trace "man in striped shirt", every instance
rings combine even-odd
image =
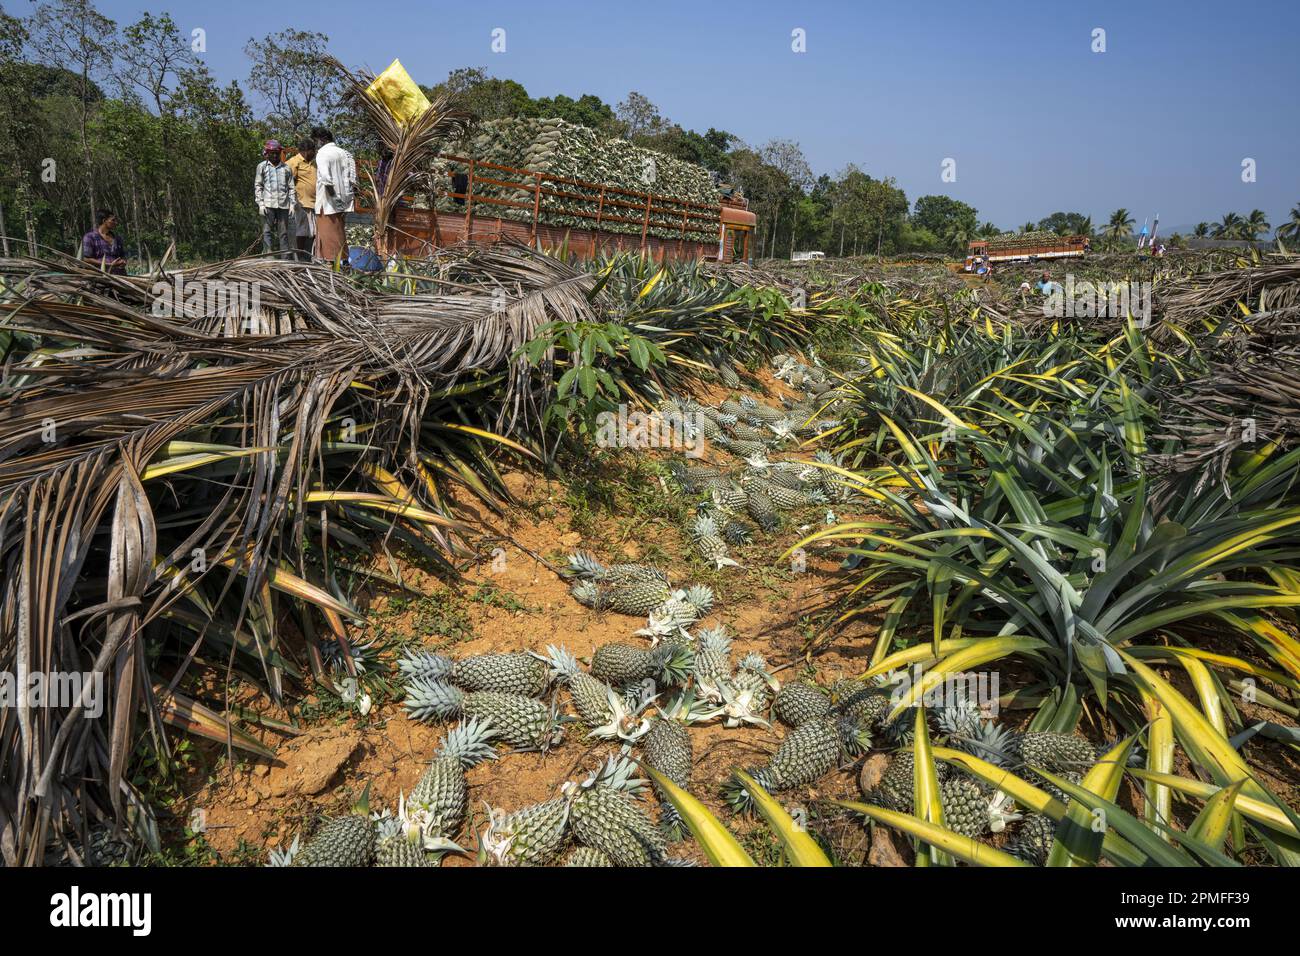
[[[279,250],[282,257],[289,257],[291,225],[296,205],[296,195],[293,171],[282,160],[282,149],[277,140],[267,140],[264,149],[264,158],[257,166],[254,185],[255,197],[263,225],[262,240],[264,253],[273,252],[274,237],[278,236]]]

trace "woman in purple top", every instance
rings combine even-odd
[[[111,210],[101,209],[96,214],[96,228],[86,233],[82,242],[82,259],[110,273],[126,275],[126,262],[123,240],[114,231],[118,223],[117,217]]]

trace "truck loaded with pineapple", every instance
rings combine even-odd
[[[776,268],[608,252],[583,261],[505,240],[436,248],[374,276],[261,258],[187,270],[186,284],[257,283],[259,302],[230,299],[221,314],[155,315],[148,279],[110,275],[70,262],[0,261],[5,308],[15,328],[5,406],[6,559],[1,670],[96,670],[109,676],[94,714],[75,701],[43,722],[0,723],[5,759],[3,845],[7,863],[202,862],[304,866],[1041,865],[1296,864],[1299,839],[1296,753],[1300,520],[1294,392],[1296,358],[1274,316],[1300,297],[1296,262],[1172,256],[1158,264],[1158,331],[1119,317],[1067,326],[991,283],[972,288],[945,268],[830,259]],[[468,120],[442,99],[399,117],[362,77],[354,88],[394,159],[389,196],[412,195],[445,135],[463,135]],[[387,251],[396,205],[376,201],[376,247]]]

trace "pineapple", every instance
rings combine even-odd
[[[915,776],[914,753],[910,750],[900,750],[895,753],[874,791],[865,795],[871,800],[888,809],[911,814],[914,807],[914,782]],[[941,787],[951,774],[951,770],[947,764],[935,762],[936,773]]]
[[[766,443],[771,437],[771,433],[767,430],[740,423],[731,428],[731,433],[734,438],[753,442]]]
[[[782,420],[786,417],[785,413],[758,402],[749,396],[741,396],[739,404],[750,418],[756,418],[766,423],[770,423]]]
[[[767,446],[765,442],[736,438],[722,441],[718,443],[729,452],[734,455],[741,458],[747,458],[759,453],[766,452]]]
[[[454,717],[477,718],[492,726],[497,738],[518,749],[546,751],[562,741],[562,721],[555,707],[521,695],[495,692],[468,692],[442,682],[417,678],[407,685],[406,709],[414,719],[423,721]]]
[[[771,533],[777,530],[780,523],[773,500],[767,492],[765,485],[751,482],[746,488],[746,509],[749,516],[764,533]]]
[[[635,634],[653,637],[657,643],[659,638],[685,629],[709,613],[713,606],[715,596],[709,587],[702,585],[692,585],[687,588],[676,591],[667,599],[649,613],[647,627],[637,630]]]
[[[857,755],[869,746],[869,739],[855,723],[845,718],[828,715],[823,718],[806,722],[786,735],[766,766],[750,772],[750,776],[765,790],[771,793],[814,783],[837,766],[841,756]],[[734,777],[724,788],[724,797],[737,813],[749,809],[752,799],[739,780]]]
[[[814,488],[806,491],[790,488],[763,478],[750,477],[745,486],[752,502],[754,493],[766,495],[773,507],[782,510],[791,510],[815,504],[824,504],[827,499],[820,489]]]
[[[587,846],[581,846],[572,850],[566,858],[563,865],[569,867],[589,868],[594,867],[614,867],[615,863],[610,857],[601,851]]]
[[[894,706],[894,702],[888,693],[877,687],[866,686],[861,681],[849,679],[836,682],[832,689],[835,712],[851,718],[870,731],[884,734],[894,745],[909,742],[914,732],[915,708],[908,708],[892,721],[888,718]]]
[[[643,758],[646,765],[667,777],[671,782],[684,789],[689,786],[693,761],[693,749],[690,735],[682,724],[662,713],[653,722],[649,731],[642,741]],[[676,842],[684,838],[686,831],[685,825],[675,807],[660,793],[660,829],[668,842]]]
[[[489,654],[473,656],[457,660],[422,650],[413,652],[408,650],[397,663],[405,680],[420,678],[451,683],[466,691],[488,691],[519,694],[531,697],[538,697],[547,691],[548,679],[546,666],[527,653]]]
[[[729,546],[740,546],[749,544],[752,540],[753,534],[756,529],[747,523],[727,516],[721,523],[720,535]]]
[[[657,578],[648,578],[640,582],[603,586],[591,581],[582,581],[575,585],[571,593],[581,603],[600,611],[608,610],[632,616],[644,615],[659,607],[671,598],[673,593],[665,582]]]
[[[607,586],[616,587],[626,587],[651,583],[662,584],[666,589],[670,583],[668,576],[660,569],[651,565],[635,564],[617,564],[607,567],[602,564],[588,552],[576,552],[569,557],[569,575],[594,581]]]
[[[402,818],[389,816],[379,821],[375,858],[375,866],[388,868],[393,867],[424,867],[432,865],[422,849],[418,833],[409,831]]]
[[[366,815],[352,814],[327,820],[314,836],[293,859],[293,867],[368,867],[374,859],[376,846],[376,826]]]
[[[1018,819],[1020,815],[1007,813],[1002,809],[1006,799],[1004,795],[994,795],[987,786],[962,774],[952,774],[940,784],[940,799],[943,810],[944,823],[947,828],[971,838],[978,838],[991,832],[1000,832],[1008,819]]]
[[[479,839],[484,862],[490,865],[509,866],[544,866],[555,860],[563,846],[570,812],[569,800],[559,798],[526,807],[509,814],[497,809],[489,810],[490,824]]]
[[[648,650],[622,643],[609,643],[597,648],[592,658],[591,669],[592,676],[613,686],[619,687],[639,681],[650,680],[669,685],[682,685],[689,678],[693,665],[693,654],[689,649],[670,645],[662,645]]]
[[[554,677],[567,687],[580,720],[589,728],[588,736],[610,739],[617,738],[627,741],[633,741],[644,735],[649,730],[649,721],[640,714],[650,700],[646,700],[637,707],[630,708],[624,698],[618,694],[607,684],[581,670],[575,657],[564,648],[549,645],[546,657],[538,657],[548,663]]]
[[[712,504],[716,509],[725,514],[737,514],[746,510],[748,497],[746,492],[729,479],[724,479],[713,483],[707,488]]]
[[[742,659],[734,675],[723,683],[721,687],[725,727],[736,727],[748,723],[766,727],[770,726],[763,716],[771,706],[774,691],[780,688],[779,682],[767,671],[764,659],[758,653],[751,653]]]
[[[807,681],[796,681],[784,685],[777,695],[773,705],[773,713],[780,720],[791,727],[797,727],[806,722],[824,717],[831,710],[831,697],[822,687]]]
[[[667,846],[664,837],[633,794],[645,782],[633,778],[634,766],[626,758],[616,757],[609,760],[580,786],[570,783],[565,788],[571,802],[570,814],[574,836],[580,843],[604,853],[618,866],[641,867],[663,865],[667,858]]]
[[[1019,859],[1036,866],[1044,866],[1055,841],[1056,823],[1047,814],[1037,813],[1027,813],[1016,831],[1014,840],[1006,846],[1006,852]]]
[[[697,518],[692,527],[691,532],[694,547],[698,555],[718,570],[727,567],[740,567],[739,563],[729,556],[726,542],[722,538],[717,524],[712,517],[705,515]]]
[[[730,679],[732,671],[730,656],[731,640],[723,627],[701,629],[697,635],[694,674],[696,690],[704,700],[722,702],[722,685]]]
[[[1056,774],[1083,774],[1096,763],[1097,754],[1092,744],[1080,735],[1042,731],[1020,734],[1015,743],[1015,754],[1028,767],[1045,769]]]
[[[496,759],[490,742],[496,734],[492,725],[484,720],[471,719],[460,723],[446,734],[430,765],[404,802],[403,817],[411,823],[428,843],[425,848],[436,849],[432,841],[448,837],[460,828],[468,809],[468,793],[464,771],[485,760]]]

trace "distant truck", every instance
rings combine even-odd
[[[1043,259],[1054,259],[1085,256],[1091,249],[1090,237],[1081,235],[1067,236],[1039,233],[1012,234],[970,241],[965,262],[965,272],[979,272],[980,265],[999,262],[1026,262]]]
[[[805,261],[820,260],[825,258],[824,252],[820,251],[797,251],[792,253],[792,261],[798,262]]]

